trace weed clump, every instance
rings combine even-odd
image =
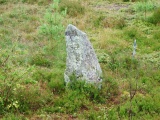
[[[37,4],[42,5],[47,4],[51,1],[47,0],[43,1],[45,0],[13,0],[15,1],[11,0],[0,0],[0,4],[11,3],[18,3],[19,2],[31,4]]]
[[[119,18],[115,17],[110,17],[102,15],[98,16],[96,16],[93,21],[94,26],[97,27],[113,28],[121,29],[126,26],[126,22],[124,18],[122,17]]]
[[[129,2],[131,0],[123,0],[123,2]]]
[[[51,67],[52,66],[52,62],[43,55],[41,54],[37,54],[33,56],[30,61],[30,64],[33,65],[47,67]]]
[[[33,85],[28,85],[24,86],[22,85],[18,88],[17,89],[15,94],[14,95],[16,99],[15,103],[17,100],[17,107],[18,111],[22,113],[26,113],[31,110],[35,111],[36,110],[44,106],[50,99],[51,92],[48,90],[44,90],[38,86],[31,84]]]
[[[155,3],[154,2],[149,0],[150,1],[142,2],[144,1],[136,2],[133,7],[133,8],[136,12],[147,11],[151,11],[155,9],[156,7]]]
[[[70,16],[78,16],[80,14],[84,14],[85,12],[85,7],[81,5],[81,3],[76,1],[62,0],[60,3],[59,9],[61,12],[65,10],[67,7],[67,14]]]
[[[109,84],[107,80],[108,85],[106,86],[110,86],[112,87],[107,87],[107,90],[105,86],[106,84],[100,89],[96,86],[92,84],[86,83],[86,81],[82,80],[77,80],[77,78],[74,74],[70,76],[70,81],[67,85],[65,89],[62,90],[65,92],[60,92],[61,97],[57,99],[54,100],[54,105],[50,107],[45,108],[45,111],[51,113],[55,112],[64,113],[71,113],[71,114],[78,111],[79,110],[87,110],[91,108],[90,104],[97,103],[105,103],[105,99],[109,97],[111,96],[109,96],[108,96],[108,92],[110,92],[109,94],[112,95],[112,91],[115,87],[116,86],[113,82],[113,85],[111,80]],[[61,85],[63,89],[63,85],[58,83],[57,86],[53,86],[53,88],[58,89],[59,89]],[[54,81],[54,83],[52,83],[52,85],[56,85],[57,81]],[[114,92],[113,94],[116,94],[116,88]],[[55,95],[55,92],[54,93]]]
[[[87,98],[88,98],[92,101],[102,101],[100,93],[101,89],[100,91],[99,86],[95,85],[91,83],[87,83],[85,80],[81,80],[77,79],[76,75],[74,74],[73,73],[70,77],[70,81],[67,85],[67,88],[74,91],[77,91],[81,94],[85,94]]]
[[[125,30],[125,35],[130,38],[132,39],[137,38],[139,37],[139,33],[135,27],[129,27],[125,28],[124,32]]]
[[[153,14],[149,19],[149,23],[150,22],[156,25],[160,24],[160,8],[159,8],[155,10]]]

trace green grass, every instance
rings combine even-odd
[[[137,12],[144,11],[151,11],[155,9],[156,7],[156,3],[150,0],[146,0],[139,2],[135,3],[133,7],[135,8],[133,9]]]
[[[54,19],[55,12],[51,1],[33,0],[18,1],[4,0],[0,0],[0,85],[0,119],[4,120],[31,119],[91,119],[95,120],[100,119],[104,120],[107,119],[111,120],[120,119],[128,119],[130,100],[130,83],[132,83],[132,92],[137,91],[132,101],[132,120],[143,119],[149,120],[151,119],[156,120],[160,119],[159,115],[160,101],[160,91],[159,87],[160,83],[160,51],[160,37],[159,33],[160,31],[158,17],[159,9],[155,9],[153,2],[148,1],[146,5],[142,2],[126,2],[125,4],[131,5],[123,10],[115,11],[109,10],[104,6],[100,9],[95,5],[115,5],[113,4],[123,5],[122,1],[85,0],[78,2],[70,2],[73,4],[66,3],[62,0],[59,4],[60,8],[56,11],[58,15],[65,15],[55,24],[48,20],[46,14],[51,16]],[[73,24],[85,32],[86,32],[96,52],[103,72],[103,78],[102,89],[98,89],[91,85],[86,84],[82,81],[75,81],[72,75],[73,80],[67,88],[64,81],[64,75],[66,60],[66,51],[64,33],[65,28],[69,23]],[[137,41],[137,53],[134,60],[132,60],[132,45],[135,38]],[[46,23],[50,31],[46,34],[39,32]],[[57,25],[61,27],[60,32],[59,30],[56,34],[54,29],[51,29]],[[60,13],[68,6],[68,11],[66,15]],[[146,6],[146,19],[142,16]],[[158,21],[155,24],[152,20]],[[155,6],[159,8],[159,3]],[[136,87],[136,82],[137,81],[138,87]]]

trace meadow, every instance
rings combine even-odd
[[[160,0],[52,0],[0,0],[0,119],[5,120],[84,120],[82,119],[91,120],[156,120],[160,119]],[[71,76],[73,82],[66,86],[64,80],[64,73],[66,65],[66,55],[65,30],[68,24],[72,24],[86,33],[94,48],[103,72],[103,77],[102,88],[99,89],[94,86],[83,81],[76,81],[76,76]],[[137,46],[136,53],[133,57],[133,44],[136,39]]]

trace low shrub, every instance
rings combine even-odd
[[[106,78],[105,80],[106,76],[105,78],[103,78],[102,90],[101,88],[100,94],[103,99],[104,101],[105,99],[109,101],[113,99],[111,98],[114,98],[118,95],[119,91],[118,85],[116,81],[112,78],[107,76],[107,80]]]
[[[0,119],[3,120],[26,120],[28,119],[23,116],[20,116],[13,113],[9,113],[7,114],[2,118]]]
[[[6,0],[0,0],[0,4],[6,3],[8,1]]]
[[[133,59],[126,57],[123,63],[123,67],[127,69],[127,70],[131,70],[132,69],[133,70],[138,69],[138,61],[139,60]]]
[[[37,70],[36,68],[32,75],[32,78],[37,81],[48,82],[50,82],[53,76],[53,73],[50,71],[45,69],[41,69],[37,68]]]
[[[124,35],[125,35],[127,39],[133,39],[131,40],[136,39],[141,39],[142,42],[142,37],[141,33],[140,35],[141,31],[140,32],[138,28],[133,26],[128,26],[130,27],[125,27],[124,30]]]
[[[73,113],[82,108],[84,107],[88,108],[87,107],[89,103],[89,102],[85,94],[81,94],[77,91],[70,90],[66,90],[65,94],[62,96],[63,97],[54,101],[54,106],[56,111],[54,112],[60,112],[69,113]]]
[[[111,70],[114,71],[119,68],[120,68],[120,62],[112,56],[110,61],[108,65]]]
[[[145,2],[143,1],[137,2],[133,5],[133,9],[138,12],[139,11],[151,11],[155,9],[156,8],[156,4],[152,1],[150,0]]]
[[[50,3],[50,0],[44,0],[46,1],[42,0],[22,0],[22,2],[32,4],[36,4],[34,3],[38,4],[43,5],[41,4],[46,4]]]
[[[130,0],[123,0],[123,2],[130,2]]]
[[[152,16],[148,18],[148,21],[156,25],[159,24],[160,24],[160,8],[157,8],[154,12]]]
[[[99,89],[99,84],[98,86],[91,83],[86,83],[86,81],[84,80],[78,80],[76,76],[74,75],[76,74],[72,74],[70,77],[70,81],[67,86],[67,88],[74,91],[78,91],[80,95],[81,94],[85,94],[87,98],[88,98],[92,101],[96,101],[101,102],[103,101],[103,98],[100,93],[101,89]]]
[[[116,28],[121,29],[126,26],[126,22],[124,18],[120,17],[121,18],[111,17],[107,17],[102,21],[102,25],[107,28],[107,27],[112,28]]]
[[[99,87],[92,84],[86,83],[85,81],[81,80],[79,80],[73,81],[68,84],[68,88],[73,91],[78,91],[79,94],[82,95],[80,94],[85,94],[86,98],[93,102],[100,103],[105,103],[107,98],[109,100],[113,97],[117,96],[119,91],[117,82],[111,78],[105,79],[106,77],[101,78],[103,79],[102,85],[100,89]]]
[[[48,59],[47,59],[45,55],[41,54],[36,54],[33,56],[32,57],[30,61],[30,64],[33,65],[45,67],[51,67],[52,66],[52,62]]]
[[[31,71],[33,67],[28,67],[28,69],[24,70],[19,70],[17,66],[13,64],[12,58],[14,55],[14,47],[10,49],[12,50],[10,51],[5,51],[5,53],[4,54],[2,50],[0,56],[1,56],[0,69],[0,114],[5,114],[3,113],[10,111],[8,112],[13,112],[18,109],[19,105],[16,97],[15,96],[15,92],[18,87],[19,87],[20,83],[24,76],[27,77],[25,74]]]
[[[156,40],[160,40],[160,33],[159,35],[160,31],[159,29],[157,32],[156,30],[153,34],[153,38]]]
[[[115,27],[121,29],[126,26],[126,22],[124,18],[119,18],[121,19],[116,20],[115,25]]]
[[[100,15],[93,18],[93,23],[95,27],[102,27],[109,28],[107,27],[112,28],[116,28],[121,29],[126,26],[126,23],[125,18],[121,17],[117,18],[118,17],[109,17],[102,15]]]
[[[61,12],[65,10],[67,7],[67,14],[70,16],[78,16],[80,13],[80,15],[85,13],[85,8],[86,7],[82,6],[81,2],[75,1],[65,0],[61,0],[60,4],[59,9]]]
[[[27,113],[29,111],[34,111],[42,107],[49,101],[50,101],[51,96],[50,98],[51,92],[49,90],[38,87],[40,86],[34,85],[33,84],[31,85],[19,86],[21,87],[17,88],[14,94],[15,97],[17,102],[17,110],[22,113]]]
[[[64,92],[65,90],[65,83],[62,77],[61,79],[59,78],[58,80],[55,76],[55,78],[52,78],[48,84],[48,85],[54,94],[59,94]]]
[[[96,15],[96,17],[93,21],[94,26],[97,27],[101,26],[103,21],[105,18],[106,17],[102,15],[97,17]]]
[[[12,3],[16,3],[21,2],[31,4],[37,4],[41,5],[44,4],[42,5],[50,3],[50,0],[44,0],[46,1],[42,0],[13,0],[15,1],[11,0],[0,0],[0,4],[4,4],[9,2]]]
[[[2,17],[0,17],[0,25],[3,25],[4,23],[4,21]]]

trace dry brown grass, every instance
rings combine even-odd
[[[108,51],[109,52],[113,51],[118,48],[127,47],[128,45],[128,43],[124,40],[123,36],[123,32],[119,30],[115,29],[105,28],[103,29],[96,29],[94,35],[94,39],[96,40],[95,42],[95,46],[97,46],[97,48],[102,49],[104,49]]]

